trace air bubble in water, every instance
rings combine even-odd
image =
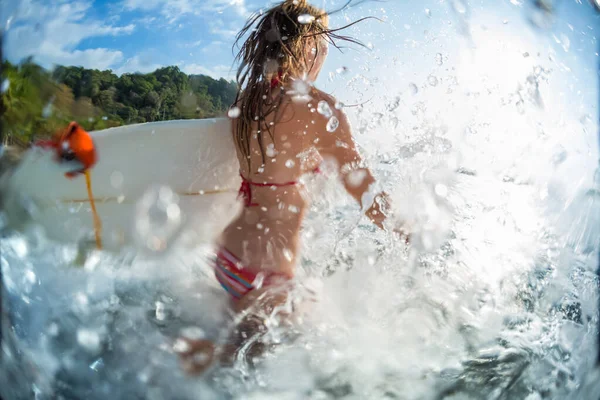
[[[0,88],[0,93],[4,93],[9,90],[10,84],[10,80],[7,78],[3,80],[1,85]]]
[[[428,78],[428,82],[430,86],[434,87],[437,86],[438,82],[438,80],[436,76],[430,75]]]
[[[50,337],[55,337],[57,336],[59,332],[59,328],[57,324],[54,322],[48,326],[48,327],[46,331],[47,335],[52,336]]]
[[[189,327],[187,327],[182,329],[180,333],[181,336],[188,339],[193,340],[200,340],[205,338],[206,337],[205,333],[201,328],[193,326]]]
[[[238,107],[233,107],[228,110],[228,117],[231,118],[237,118],[240,116],[241,112],[240,108]]]
[[[179,353],[184,353],[188,352],[192,349],[191,348],[190,344],[186,341],[182,339],[177,339],[173,344],[172,348],[174,352]]]
[[[429,8],[425,8],[425,13],[428,18],[431,18],[432,14],[430,9]]]
[[[344,74],[348,72],[348,68],[344,66],[337,68],[336,71],[337,74]]]
[[[436,64],[440,66],[443,65],[443,55],[441,53],[437,53],[436,56]]]
[[[179,198],[169,187],[163,186],[157,186],[149,189],[138,203],[136,209],[136,220],[135,225],[137,237],[144,246],[153,251],[164,251],[177,234],[180,228],[182,220],[182,216],[179,204]]]
[[[343,102],[337,101],[334,106],[336,108],[334,109],[341,110],[345,106]]]
[[[293,160],[289,159],[285,162],[285,166],[288,168],[290,168],[294,167],[295,163]]]
[[[298,22],[301,24],[309,24],[313,22],[314,22],[315,18],[313,15],[307,14],[303,14],[298,16]]]
[[[334,132],[338,129],[339,125],[339,121],[337,117],[333,116],[329,119],[329,120],[326,126],[327,131],[330,132]]]
[[[327,118],[330,118],[333,113],[327,101],[321,100],[318,104],[317,110],[319,113]]]
[[[80,328],[77,332],[77,340],[78,344],[88,351],[95,353],[99,351],[101,342],[100,335],[96,331],[89,329],[84,328]]]

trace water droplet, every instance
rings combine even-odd
[[[299,213],[299,208],[293,205],[289,205],[288,207],[288,211],[290,211],[290,212],[295,214]]]
[[[80,328],[77,332],[77,336],[76,334],[78,344],[88,351],[95,353],[100,351],[100,343],[101,345],[100,335],[96,331],[89,329],[84,328]]]
[[[42,111],[42,117],[44,118],[48,118],[52,115],[53,109],[52,100],[45,105]]]
[[[241,115],[241,111],[239,107],[233,107],[228,110],[228,117],[231,118],[237,118]]]
[[[180,333],[181,336],[188,339],[193,340],[200,340],[205,338],[206,337],[205,333],[201,328],[193,326],[189,327],[187,327],[182,329]]]
[[[293,259],[293,254],[289,249],[285,248],[282,251],[284,258],[289,262],[291,262]]]
[[[163,302],[157,301],[155,304],[155,316],[156,320],[160,321],[164,321],[166,319],[167,315],[165,304]]]
[[[527,52],[524,52],[523,55],[524,58],[526,58],[530,56],[531,55]]]
[[[350,186],[355,187],[361,186],[363,182],[367,175],[367,171],[360,169],[362,170],[359,170],[351,171],[347,176],[346,180]]]
[[[561,44],[565,52],[569,52],[570,46],[570,40],[566,35],[562,34],[561,33],[560,40]]]
[[[295,166],[295,162],[291,159],[289,159],[285,162],[285,166],[288,168],[291,168]]]
[[[441,53],[437,53],[436,56],[436,64],[439,66],[443,65],[443,55]]]
[[[441,197],[447,197],[448,193],[448,188],[446,185],[442,184],[436,184],[434,189],[436,194]]]
[[[315,17],[313,15],[307,14],[303,14],[298,16],[298,22],[301,24],[309,24],[315,21]]]
[[[59,328],[57,324],[54,322],[52,322],[48,327],[46,331],[48,335],[52,337],[56,337],[57,336],[59,332]]]
[[[263,284],[264,284],[265,274],[261,272],[257,274],[256,277],[252,283],[252,286],[254,286],[254,288],[258,289],[262,288]]]
[[[428,82],[430,86],[434,87],[437,86],[438,82],[438,78],[432,75],[431,74],[428,78]]]
[[[278,153],[275,149],[274,144],[270,143],[272,144],[267,145],[266,154],[267,156],[272,158],[276,156]]]
[[[0,88],[0,93],[4,93],[9,90],[10,84],[10,80],[7,78],[3,80],[1,85]]]
[[[337,110],[341,110],[345,106],[343,102],[337,101],[334,106]]]
[[[185,353],[189,351],[190,351],[191,347],[189,343],[185,340],[179,338],[178,337],[173,344],[172,348],[174,352],[179,353]]]
[[[430,9],[429,8],[425,8],[425,13],[428,18],[431,18],[432,14]]]
[[[418,88],[416,84],[412,83],[409,84],[409,89],[412,94],[414,95],[418,93]]]
[[[20,238],[16,238],[12,241],[11,242],[12,248],[15,254],[18,258],[24,258],[27,256],[28,250],[27,244],[25,240],[25,239],[18,237]]]
[[[454,0],[452,3],[452,5],[455,11],[460,14],[465,14],[467,11],[467,5],[461,0]]]
[[[319,113],[327,118],[330,118],[333,114],[328,102],[321,100],[318,104],[318,105],[317,109]]]
[[[102,358],[99,358],[96,360],[91,364],[90,364],[89,368],[97,372],[100,369],[104,366],[104,363]]]
[[[26,293],[32,292],[31,291],[36,282],[36,277],[35,273],[31,270],[27,269],[24,273],[22,280],[23,284],[23,288]]]
[[[339,125],[339,121],[337,117],[333,116],[329,119],[329,120],[326,126],[327,131],[330,132],[334,132],[338,129]]]
[[[144,246],[153,251],[164,251],[179,231],[183,217],[178,204],[179,200],[178,196],[169,188],[165,186],[156,186],[149,189],[138,203],[136,207],[136,214],[135,229],[138,239]]]
[[[567,158],[567,152],[564,147],[560,146],[556,149],[556,150],[552,157],[552,161],[555,166],[562,164]]]
[[[340,67],[336,69],[336,73],[342,75],[340,74],[344,74],[348,72],[348,68],[345,66],[341,66],[343,67]]]
[[[119,188],[123,185],[124,178],[123,174],[119,171],[113,171],[110,177],[110,181],[112,186],[115,188]]]

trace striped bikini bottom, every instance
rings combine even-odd
[[[247,267],[243,265],[239,258],[234,255],[224,247],[220,247],[215,262],[215,274],[216,278],[224,289],[235,299],[239,299],[251,291],[255,289],[289,281],[288,277],[282,274],[261,272],[255,273],[250,271]]]

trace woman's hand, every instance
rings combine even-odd
[[[201,339],[191,339],[183,337],[179,337],[173,344],[173,350],[179,355],[183,369],[190,375],[199,375],[205,372],[212,364],[215,358],[216,346],[212,341]]]
[[[404,241],[407,245],[411,243],[411,232],[409,228],[408,228],[406,224],[402,223],[392,229],[392,231],[400,240]]]

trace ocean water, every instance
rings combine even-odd
[[[391,193],[395,214],[411,224],[414,240],[410,247],[370,225],[335,181],[334,173],[306,179],[312,205],[303,232],[303,250],[292,301],[300,313],[286,324],[277,313],[265,317],[270,329],[264,336],[274,347],[253,367],[243,349],[233,367],[214,369],[201,378],[187,377],[180,368],[172,344],[180,332],[222,339],[229,323],[225,293],[218,287],[211,273],[211,242],[183,251],[176,245],[158,257],[130,250],[119,253],[90,253],[81,264],[77,245],[51,242],[35,224],[20,232],[4,230],[0,242],[4,308],[0,392],[5,399],[107,399],[597,399],[600,395],[600,380],[595,365],[598,353],[598,263],[600,228],[600,174],[598,169],[597,26],[589,5],[565,1],[551,14],[518,0],[495,7],[489,2],[451,2],[421,4],[411,11],[386,4],[366,11],[386,14],[389,21],[407,21],[387,31],[358,29],[373,48],[359,67],[331,75],[324,88],[344,88],[355,95],[347,107],[361,151],[385,190]],[[395,50],[383,45],[401,37]],[[332,68],[350,64],[335,58]]]

